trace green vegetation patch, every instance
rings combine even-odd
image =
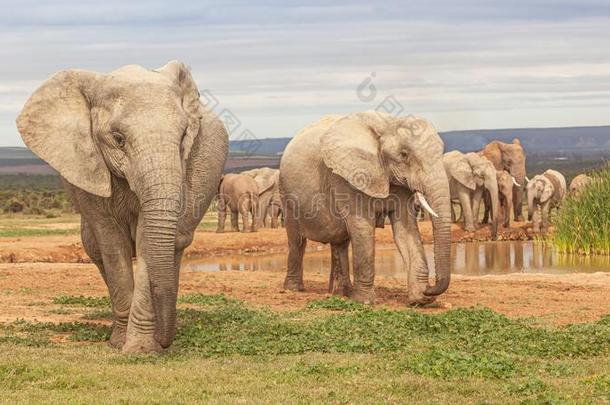
[[[555,221],[555,233],[552,241],[561,252],[573,254],[601,254],[610,255],[610,165],[606,168],[592,174],[593,180],[577,198],[569,196],[565,199]]]
[[[106,307],[110,307],[110,301],[108,297],[77,296],[71,296],[64,295],[53,298],[53,303],[55,304],[73,306],[77,306],[95,308]]]

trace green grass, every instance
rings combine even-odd
[[[554,244],[561,252],[573,254],[582,254],[586,255],[599,254],[610,255],[610,165],[604,169],[593,174],[594,181],[586,187],[582,194],[578,198],[568,197],[563,201],[561,209],[555,220],[555,233],[553,237]]]
[[[178,333],[173,347],[162,356],[124,356],[106,346],[110,326],[86,322],[75,322],[55,324],[19,321],[0,326],[0,399],[9,402],[135,402],[296,403],[436,403],[440,402],[477,403],[515,403],[525,401],[535,403],[581,402],[586,403],[610,401],[610,315],[596,322],[561,327],[541,327],[533,320],[513,320],[485,308],[457,309],[434,315],[408,309],[400,311],[372,308],[336,298],[314,301],[303,310],[290,313],[277,313],[219,295],[190,294],[180,297]],[[105,307],[95,297],[62,297],[55,302],[93,308],[101,314]],[[55,343],[57,335],[78,343]]]
[[[100,297],[78,296],[69,296],[63,295],[53,298],[53,303],[55,304],[73,306],[77,306],[93,308],[99,308],[110,307],[110,302],[108,297]]]

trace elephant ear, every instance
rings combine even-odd
[[[255,177],[255,181],[256,181],[259,188],[259,194],[263,193],[273,187],[278,180],[277,173],[268,173],[260,174]]]
[[[182,107],[187,116],[188,124],[181,146],[181,153],[184,160],[189,158],[195,139],[198,135],[201,124],[201,120],[203,113],[200,102],[200,94],[188,68],[184,63],[175,60],[168,63],[156,71],[165,75],[172,80],[179,89],[182,101]]]
[[[326,132],[321,136],[321,153],[325,165],[338,175],[350,183],[353,187],[374,198],[386,198],[389,193],[389,176],[382,163],[379,152],[379,136],[380,126],[385,125],[383,116],[374,117],[367,113],[349,115],[339,120],[328,128]]]
[[[444,162],[448,169],[449,175],[465,187],[471,190],[476,190],[476,182],[473,173],[473,169],[467,157],[460,152],[450,152],[445,155]]]
[[[554,193],[555,191],[553,183],[547,178],[544,178],[546,177],[542,175],[540,179],[544,182],[544,187],[542,192],[540,196],[540,203],[544,203],[549,200]]]
[[[56,73],[31,95],[17,119],[17,126],[25,144],[38,156],[46,162],[71,184],[88,192],[101,197],[111,197],[111,177],[102,155],[92,137],[90,106],[87,94],[100,75],[92,72],[71,70]]]

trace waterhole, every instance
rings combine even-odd
[[[513,242],[477,242],[452,244],[452,251],[454,259],[452,274],[477,275],[518,273],[536,273],[561,274],[583,272],[610,272],[610,256],[596,256],[588,257],[558,254],[553,248],[540,242],[529,242],[515,241]],[[230,271],[262,271],[285,272],[287,252],[257,255],[237,255],[191,260],[184,263],[183,270],[205,272]],[[376,275],[397,278],[406,278],[406,271],[401,256],[394,246],[377,246],[375,259]],[[328,274],[330,270],[330,249],[305,253],[304,271],[322,274]],[[434,268],[432,245],[424,245],[429,267]]]

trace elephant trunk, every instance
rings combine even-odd
[[[436,296],[445,292],[449,286],[451,274],[451,214],[449,185],[442,162],[439,167],[434,167],[430,174],[424,180],[425,187],[423,191],[431,206],[438,216],[432,217],[435,267],[436,281],[434,286],[429,286],[424,293],[426,296]]]
[[[532,221],[533,216],[534,212],[534,193],[528,190],[527,197],[528,195],[528,221]]]
[[[494,173],[494,175],[487,177],[485,181],[485,186],[489,193],[491,202],[491,208],[492,230],[491,234],[493,240],[497,239],[498,225],[500,213],[499,206],[499,196],[497,179]],[[475,215],[479,215],[476,212]]]
[[[513,200],[515,216],[515,220],[517,220],[517,217],[522,215],[523,194],[527,183],[526,176],[525,161],[523,165],[516,168],[510,171],[510,173],[515,179],[520,186],[513,185]]]
[[[141,231],[141,257],[137,258],[144,261],[149,281],[150,293],[155,322],[155,339],[164,349],[172,343],[176,333],[176,307],[178,288],[179,269],[175,253],[177,226],[181,203],[181,164],[178,151],[175,150],[176,157],[168,163],[167,154],[156,156],[150,160],[160,166],[152,170],[142,171],[143,175],[137,187],[136,192],[140,200]]]

